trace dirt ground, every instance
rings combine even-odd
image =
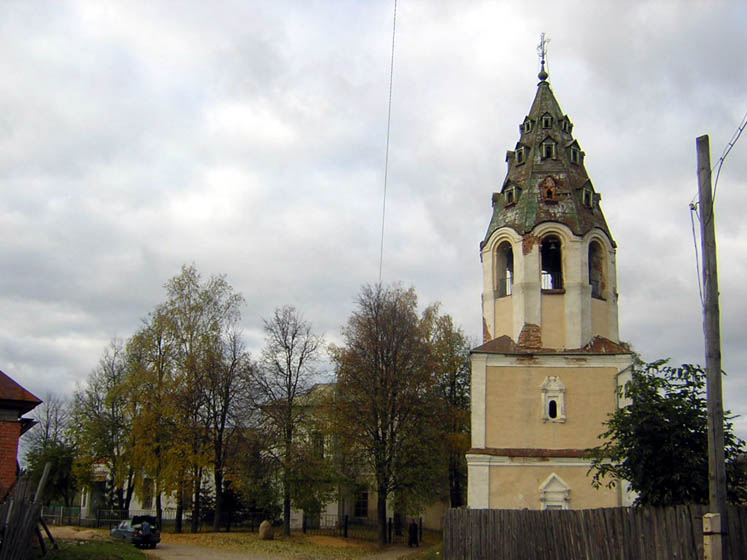
[[[192,544],[161,542],[155,550],[143,551],[148,557],[169,560],[239,560],[276,560],[280,557],[247,552],[238,552],[198,546]],[[49,528],[56,539],[67,540],[105,540],[110,538],[107,529],[93,529],[65,526],[54,526]],[[404,547],[394,547],[378,553],[363,557],[360,560],[395,560],[406,555],[414,550]],[[318,544],[332,547],[339,546],[346,546],[337,539],[325,537],[315,537],[315,540],[324,540]]]

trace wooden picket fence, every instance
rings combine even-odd
[[[445,559],[554,560],[703,560],[702,518],[707,511],[707,506],[678,506],[669,508],[612,508],[564,511],[451,509],[445,513],[443,551]],[[730,506],[728,517],[728,543],[732,559],[747,558],[747,507]]]

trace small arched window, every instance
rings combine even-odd
[[[550,400],[548,404],[548,415],[550,419],[556,419],[558,415],[557,401],[555,400]]]
[[[565,387],[558,376],[547,376],[541,386],[542,398],[542,418],[544,423],[563,423],[566,421],[565,410]]]
[[[542,275],[541,282],[541,286],[543,290],[558,290],[563,288],[562,267],[562,256],[560,239],[554,235],[548,235],[541,241],[541,271]]]
[[[605,288],[604,273],[604,256],[602,248],[598,241],[591,241],[589,245],[588,254],[589,282],[591,286],[591,296],[602,300]]]
[[[499,245],[496,254],[496,289],[499,298],[512,295],[512,289],[514,266],[512,245],[505,241]]]

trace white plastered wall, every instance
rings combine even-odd
[[[505,227],[495,231],[482,249],[483,283],[482,303],[483,317],[491,337],[495,338],[497,332],[508,332],[513,340],[517,341],[525,324],[541,325],[542,314],[540,245],[539,240],[533,244],[528,255],[523,253],[523,238],[513,229]],[[588,260],[589,243],[593,240],[599,242],[605,250],[605,299],[608,308],[609,340],[619,342],[615,249],[606,235],[601,229],[594,229],[582,237],[575,236],[567,226],[552,221],[537,225],[531,234],[538,239],[551,234],[557,235],[562,242],[564,295],[556,297],[563,297],[565,312],[564,321],[565,343],[562,348],[580,348],[586,345],[592,337],[591,287],[589,283]],[[513,251],[514,267],[513,289],[511,297],[513,313],[511,317],[512,325],[496,325],[502,319],[496,312],[497,293],[496,288],[496,249],[505,241],[510,242]]]

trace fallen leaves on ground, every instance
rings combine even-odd
[[[181,534],[163,533],[162,538],[165,543],[181,543],[210,548],[261,553],[289,558],[307,559],[326,558],[343,560],[359,558],[369,555],[379,550],[376,545],[353,540],[326,536],[314,536],[299,534],[295,534],[290,537],[277,536],[274,540],[265,541],[259,539],[258,533],[213,533]]]

